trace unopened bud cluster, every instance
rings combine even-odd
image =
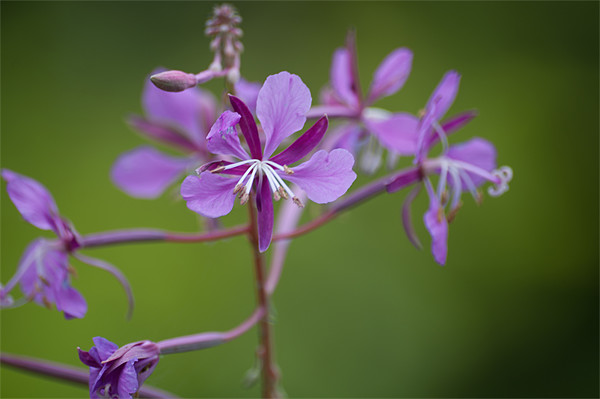
[[[227,79],[232,83],[236,83],[239,78],[240,74],[239,70],[240,66],[240,55],[243,50],[243,45],[239,39],[242,37],[243,32],[238,26],[241,22],[241,18],[237,13],[234,7],[227,4],[214,7],[213,15],[206,23],[205,35],[213,38],[210,44],[210,48],[215,54],[213,61],[208,69],[216,71],[228,70]]]

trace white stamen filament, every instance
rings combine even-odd
[[[462,192],[462,185],[459,172],[459,169],[454,168],[450,168],[449,171],[453,181],[453,196],[451,204],[450,209],[454,209],[458,206]]]
[[[434,121],[432,124],[433,127],[438,136],[439,137],[443,147],[443,152],[444,154],[448,151],[449,146],[446,133],[437,121]]]
[[[251,159],[226,166],[224,169],[229,169],[246,164],[253,163],[244,173],[238,181],[234,189],[234,193],[243,192],[242,197],[242,203],[246,202],[251,191],[257,172],[260,177],[266,177],[271,191],[273,193],[273,197],[276,201],[282,198],[286,199],[291,198],[293,199],[297,197],[284,181],[274,169],[277,169],[282,172],[289,174],[286,168],[291,170],[272,161],[260,161],[255,159]]]

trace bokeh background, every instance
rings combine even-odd
[[[448,266],[435,264],[429,251],[412,248],[401,227],[400,209],[405,193],[381,196],[293,243],[281,282],[274,296],[276,351],[289,397],[598,397],[598,2],[291,2],[235,2],[244,20],[243,76],[259,82],[283,69],[300,75],[315,97],[327,81],[332,51],[343,44],[347,28],[357,28],[361,81],[366,88],[378,63],[393,49],[405,45],[415,52],[413,71],[403,90],[377,104],[394,111],[418,112],[446,70],[455,69],[463,74],[460,92],[451,112],[477,108],[480,116],[450,140],[455,143],[479,135],[497,144],[499,163],[515,169],[510,191],[477,207],[469,197],[450,229]],[[145,76],[157,66],[199,72],[212,61],[202,29],[214,2],[1,2],[2,166],[36,178],[52,190],[61,211],[82,234],[117,228],[154,227],[181,231],[198,230],[198,220],[172,192],[154,201],[135,200],[118,191],[109,180],[110,166],[118,155],[144,142],[123,122],[128,114],[141,112],[140,95]],[[244,237],[213,244],[138,244],[85,251],[121,267],[132,283],[137,302],[133,320],[125,321],[126,298],[112,276],[72,260],[80,276],[73,284],[86,296],[90,310],[83,320],[65,321],[60,313],[31,304],[1,313],[1,350],[79,365],[75,347],[90,348],[94,336],[101,335],[120,345],[142,339],[159,340],[184,334],[231,329],[251,313],[256,303],[249,247]],[[242,387],[243,374],[253,366],[257,337],[254,329],[236,341],[209,350],[164,357],[148,383],[186,397],[257,397],[261,391]],[[1,282],[9,280],[28,241],[45,234],[24,222],[8,198],[2,184]],[[1,397],[85,397],[86,389],[1,368]],[[422,194],[414,207],[417,231],[428,248],[430,240],[420,220],[428,202]],[[227,226],[243,222],[246,213],[239,209],[224,219]],[[206,86],[217,92],[223,88],[219,81]],[[312,206],[305,215],[306,220],[319,212]],[[357,187],[369,179],[359,178]]]

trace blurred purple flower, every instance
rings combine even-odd
[[[69,221],[61,217],[53,197],[47,189],[37,181],[4,168],[1,175],[7,182],[7,191],[11,200],[26,221],[43,230],[53,231],[57,236],[57,240],[38,238],[28,246],[20,261],[16,272],[8,283],[0,289],[0,302],[3,307],[10,307],[9,293],[18,283],[27,300],[32,300],[39,304],[50,308],[52,304],[56,305],[57,310],[62,311],[67,319],[82,318],[87,310],[86,300],[71,285],[70,276],[75,274],[75,270],[68,264],[68,254],[72,254],[84,262],[108,271],[116,277],[126,290],[131,308],[134,303],[129,285],[119,270],[101,261],[74,253],[80,247],[79,236]]]
[[[508,190],[508,184],[512,178],[512,170],[506,166],[496,169],[496,150],[490,142],[480,138],[474,138],[464,143],[448,147],[447,135],[468,123],[475,115],[474,113],[464,113],[442,124],[438,122],[445,114],[452,104],[458,91],[460,76],[456,71],[446,73],[428,101],[417,129],[415,152],[415,163],[420,172],[418,177],[425,185],[430,201],[429,207],[424,216],[425,225],[432,238],[432,252],[435,260],[442,265],[446,262],[447,252],[448,222],[453,219],[461,204],[460,199],[463,191],[469,191],[478,203],[481,197],[478,188],[487,181],[494,183],[493,187],[488,188],[488,193],[493,196],[498,196]],[[410,218],[410,206],[416,195],[416,192],[408,196],[403,207],[403,223],[410,240],[419,248],[420,244],[414,232]],[[407,186],[406,175],[400,175],[387,185],[388,192],[394,192]],[[441,156],[428,158],[429,151],[438,141],[442,142],[443,150]],[[436,190],[427,176],[435,174],[440,176]],[[446,216],[446,208],[450,208]]]
[[[128,344],[120,348],[115,344],[101,337],[95,337],[92,342],[96,345],[86,352],[78,348],[80,360],[90,368],[89,388],[90,392],[90,398],[94,399],[104,397],[123,399],[130,398],[137,393],[144,381],[151,375],[159,360],[159,347],[151,341],[141,341]]]
[[[413,54],[408,48],[397,48],[388,55],[377,68],[366,96],[362,95],[359,82],[355,33],[349,32],[345,47],[337,49],[334,53],[330,73],[330,87],[325,88],[321,94],[321,106],[314,107],[310,112],[310,116],[326,113],[347,119],[347,122],[339,126],[330,136],[327,147],[336,148],[344,148],[357,155],[363,149],[360,163],[362,169],[369,173],[373,172],[379,167],[384,146],[393,153],[392,160],[399,155],[412,155],[414,151],[414,140],[410,140],[417,128],[418,118],[407,113],[394,113],[370,106],[382,97],[394,94],[403,87],[411,71]],[[407,139],[405,143],[390,148],[387,144],[390,138]]]
[[[157,88],[147,78],[142,95],[142,104],[145,116],[133,116],[129,118],[130,125],[143,135],[185,153],[184,157],[175,157],[168,155],[149,146],[141,146],[123,154],[116,160],[111,172],[111,177],[115,185],[131,196],[138,198],[155,198],[161,195],[168,186],[172,184],[194,165],[209,158],[209,154],[206,148],[205,135],[217,116],[216,102],[211,93],[196,87],[179,93],[166,92]]]
[[[258,95],[256,113],[266,137],[263,150],[256,123],[248,107],[237,97],[229,96],[234,112],[225,111],[213,126],[207,137],[207,147],[212,153],[232,156],[242,161],[235,163],[223,161],[209,163],[198,169],[199,176],[188,176],[182,184],[181,193],[190,209],[204,216],[213,218],[225,215],[232,210],[236,194],[240,194],[242,204],[249,200],[253,186],[256,194],[256,204],[258,212],[259,250],[264,252],[270,244],[273,227],[273,208],[271,193],[274,200],[291,198],[299,206],[303,205],[283,179],[298,185],[313,202],[322,203],[334,201],[346,192],[357,176],[352,170],[354,159],[347,150],[339,149],[330,152],[318,151],[307,161],[293,168],[288,166],[300,160],[314,149],[323,137],[328,125],[326,116],[320,119],[286,149],[275,156],[271,156],[282,141],[303,127],[306,120],[305,115],[311,104],[310,91],[298,76],[285,71],[267,78]],[[236,125],[240,127],[250,151],[250,156],[239,140]],[[231,177],[220,176],[216,172],[221,172]]]

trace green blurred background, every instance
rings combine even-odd
[[[415,52],[413,71],[402,92],[377,103],[385,109],[418,112],[446,70],[455,69],[463,74],[460,92],[451,112],[477,108],[481,115],[450,140],[455,143],[480,135],[496,144],[499,164],[512,166],[515,176],[509,192],[497,199],[487,197],[479,208],[465,195],[465,205],[451,226],[448,266],[436,266],[429,251],[416,251],[406,239],[399,219],[404,193],[379,197],[294,243],[274,300],[276,349],[285,389],[290,397],[598,397],[598,2],[308,2],[235,2],[243,18],[244,46],[242,73],[250,80],[263,81],[267,75],[286,70],[300,75],[317,99],[320,88],[327,82],[332,51],[343,44],[347,27],[357,28],[361,79],[365,88],[379,62],[393,49],[405,45]],[[173,193],[155,201],[132,200],[109,182],[109,170],[116,156],[144,142],[124,124],[125,115],[141,112],[140,95],[144,77],[157,66],[199,72],[212,61],[202,29],[214,3],[174,2],[1,2],[2,166],[36,178],[52,191],[61,211],[82,234],[117,228],[151,227],[194,232],[199,221]],[[125,321],[126,298],[115,280],[105,273],[72,260],[80,275],[74,284],[88,300],[89,312],[83,320],[65,321],[60,313],[31,304],[1,313],[1,350],[79,365],[75,347],[90,348],[94,336],[101,335],[120,345],[142,339],[158,340],[198,332],[230,329],[250,314],[255,306],[249,246],[242,237],[215,244],[145,244],[89,250],[84,252],[120,266],[132,282],[137,304],[132,322]],[[242,376],[252,366],[257,337],[254,330],[232,343],[209,350],[163,357],[148,383],[187,397],[257,397],[260,391],[241,387]],[[1,282],[9,280],[27,243],[42,233],[23,221],[8,198],[2,184]],[[1,397],[86,397],[86,389],[1,368]],[[421,194],[414,209],[418,233],[428,248],[430,241],[421,222],[427,199]],[[238,209],[224,221],[230,225],[243,222],[245,209]],[[305,218],[319,212],[311,206]],[[220,91],[219,82],[207,86]]]

